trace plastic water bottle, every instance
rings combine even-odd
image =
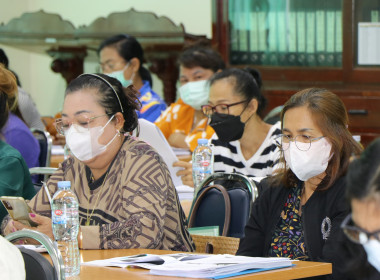
[[[70,190],[71,186],[71,181],[60,181],[58,184],[58,190],[54,195],[51,202],[52,216],[52,224],[53,234],[58,244],[64,261],[65,269],[65,276],[67,277],[79,275],[80,271],[80,258],[77,238],[79,230],[79,224],[78,201],[76,195]]]
[[[194,186],[194,196],[196,195],[200,186],[203,181],[213,173],[213,165],[214,159],[212,149],[208,143],[208,139],[198,139],[198,145],[193,152],[192,157],[192,171]]]

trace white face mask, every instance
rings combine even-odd
[[[184,102],[192,107],[197,110],[200,110],[202,105],[204,105],[208,103],[209,95],[209,88],[207,82],[209,81],[205,80],[201,80],[203,81],[189,82],[179,88],[180,97]]]
[[[331,149],[331,144],[324,138],[319,140],[311,143],[310,149],[306,151],[302,151],[298,149],[293,141],[291,141],[288,149],[284,151],[284,155],[286,163],[297,177],[300,181],[305,181],[324,172],[328,166],[328,162],[331,157],[330,155]],[[309,146],[309,143],[297,143],[297,145],[304,145]]]
[[[81,126],[73,123],[65,134],[66,142],[74,156],[81,161],[87,161],[92,159],[98,155],[104,152],[108,146],[112,143],[119,133],[118,131],[108,144],[104,145],[99,143],[99,138],[103,133],[106,126],[110,123],[114,116],[112,116],[108,122],[103,127],[99,126],[90,128],[85,128]]]
[[[380,274],[380,243],[379,241],[374,239],[370,239],[367,243],[363,244],[363,246],[366,252],[368,261]]]
[[[133,72],[132,75],[130,79],[128,80],[126,80],[124,76],[124,72],[129,66],[129,62],[122,70],[116,71],[109,73],[105,74],[116,79],[121,83],[123,87],[127,87],[132,84],[133,84],[133,80],[134,74]]]

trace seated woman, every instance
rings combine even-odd
[[[298,260],[321,261],[334,261],[332,257],[331,246],[337,239],[340,224],[350,210],[344,198],[346,183],[344,176],[347,170],[352,155],[359,154],[361,149],[347,129],[348,119],[347,113],[343,103],[338,96],[324,89],[311,88],[303,90],[295,94],[285,103],[281,117],[283,135],[281,140],[283,169],[276,176],[263,180],[264,190],[255,201],[252,209],[250,218],[245,230],[245,236],[241,241],[237,254],[249,256],[289,257]]]
[[[25,161],[19,152],[8,144],[3,141],[3,135],[1,135],[0,144],[0,196],[18,196],[23,197],[26,199],[31,199],[36,193],[32,182],[28,167],[25,162]],[[2,64],[0,64],[0,130],[1,132],[8,120],[9,112],[9,108],[8,99],[13,98],[16,93],[17,95],[17,85],[15,76],[8,70],[4,68]],[[7,211],[1,203],[0,206],[0,223],[6,215]]]
[[[207,125],[208,120],[201,110],[201,106],[207,103],[209,95],[209,90],[207,85],[207,81],[214,73],[225,68],[224,62],[219,54],[212,49],[198,45],[187,48],[179,57],[180,70],[180,76],[179,78],[181,87],[179,88],[180,98],[174,103],[159,117],[155,123],[160,129],[172,147],[190,149],[191,153],[195,149],[199,138],[211,138],[214,132],[212,128]]]
[[[124,90],[120,82],[115,79],[102,74],[83,74],[71,82],[66,90],[61,120],[57,120],[57,130],[63,133],[73,156],[63,162],[56,173],[51,176],[47,184],[51,197],[56,191],[58,181],[71,181],[72,189],[79,199],[80,228],[83,248],[92,249],[146,248],[185,251],[193,251],[193,244],[187,229],[186,221],[167,167],[162,159],[153,148],[144,142],[130,138],[129,133],[138,125],[137,111],[139,107],[136,91],[129,87]],[[53,239],[51,223],[51,209],[46,192],[42,188],[29,204],[34,212],[39,215],[32,214],[32,219],[39,224],[35,229],[44,233]],[[15,221],[8,223],[6,231],[9,232],[13,227],[19,230],[26,227]]]
[[[142,105],[138,113],[138,117],[153,122],[157,119],[166,108],[166,104],[159,95],[152,90],[152,79],[148,70],[142,65],[144,61],[144,53],[140,44],[136,39],[136,38],[127,34],[119,34],[106,39],[100,44],[98,51],[100,58],[100,63],[103,73],[115,78],[125,87],[133,84],[140,94],[139,99]]]
[[[258,70],[248,68],[244,70],[232,68],[216,73],[210,80],[210,93],[208,104],[202,106],[203,113],[211,119],[210,126],[216,131],[210,141],[213,145],[214,157],[214,172],[237,172],[248,176],[261,177],[265,177],[270,175],[277,169],[280,155],[279,150],[276,144],[276,139],[281,133],[279,121],[274,125],[269,125],[262,120],[259,115],[265,107],[266,100],[260,91],[262,81]],[[192,173],[192,167],[190,163],[181,162],[175,164],[186,168],[177,173],[182,176],[182,180],[185,185],[193,186]]]
[[[9,115],[8,122],[2,130],[6,142],[20,152],[29,168],[36,167],[40,166],[39,160],[40,150],[40,146],[38,140],[34,136],[31,131],[26,124],[20,117],[22,117],[18,110],[16,110],[18,102],[17,99],[17,95],[13,98],[9,99],[8,103],[11,111]]]
[[[350,203],[352,211],[342,223],[342,232],[334,252],[336,252],[341,274],[340,279],[350,280],[351,279],[363,280],[368,279],[380,279],[380,174],[380,137],[368,146],[361,156],[350,164],[347,174],[347,183],[346,196]]]

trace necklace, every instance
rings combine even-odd
[[[97,206],[99,199],[101,193],[103,193],[103,187],[108,176],[108,170],[106,174],[106,175],[103,181],[99,191],[93,208],[89,216],[89,207],[87,210],[86,215],[86,219],[85,226],[89,226],[90,224],[91,218],[93,214],[95,209]],[[88,204],[90,207],[90,200],[88,196]],[[93,176],[92,177],[93,179]]]

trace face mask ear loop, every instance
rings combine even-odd
[[[129,80],[130,80],[132,85],[133,85],[133,81],[135,74],[135,72],[132,72],[132,74]]]
[[[115,115],[112,115],[112,116],[109,120],[102,128],[102,133],[103,133],[106,126],[111,122]]]
[[[107,145],[104,146],[104,149],[108,147],[115,139],[119,134],[119,130],[118,132],[117,130],[118,133],[114,134],[116,135],[110,140],[112,141],[109,141]]]

